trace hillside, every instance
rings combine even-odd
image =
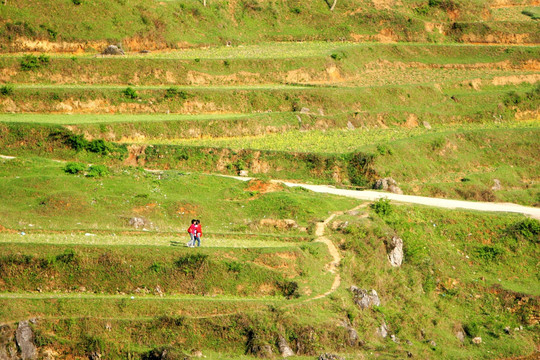
[[[538,273],[540,222],[524,215],[438,208],[387,201],[390,192],[463,200],[540,206],[540,8],[537,1],[253,0],[58,0],[7,0],[0,3],[0,359],[279,359],[534,359],[539,354],[540,280]],[[335,189],[379,191],[383,198],[374,202],[314,192],[290,183],[327,185]],[[202,247],[188,249],[186,229],[193,218],[203,223]],[[124,55],[102,55],[109,44],[123,48]]]

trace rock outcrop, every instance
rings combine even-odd
[[[124,50],[121,48],[115,45],[109,45],[108,47],[103,50],[102,55],[125,55]]]
[[[355,286],[351,286],[350,290],[353,294],[353,302],[357,305],[362,309],[368,308],[372,306],[380,306],[381,302],[379,297],[376,291],[372,289],[368,292],[367,290],[359,288]]]
[[[403,249],[403,241],[401,238],[394,236],[391,240],[386,243],[388,253],[388,257],[390,264],[394,267],[399,267],[402,265],[404,256]]]
[[[281,335],[279,335],[278,338],[277,343],[281,356],[287,358],[285,357],[293,356],[295,355],[293,351],[290,347],[286,339]]]
[[[374,188],[379,190],[388,191],[397,194],[403,194],[403,191],[398,187],[397,183],[393,178],[389,177],[388,178],[384,178],[380,179],[377,180],[374,186]]]
[[[28,321],[20,321],[16,333],[16,341],[21,353],[21,360],[33,360],[37,359],[37,350],[33,342],[34,338],[34,335]]]

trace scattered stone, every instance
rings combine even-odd
[[[474,337],[472,340],[473,343],[476,344],[481,344],[482,342],[482,338],[480,337]]]
[[[374,188],[380,190],[387,191],[398,194],[403,194],[403,191],[398,187],[397,183],[393,178],[389,177],[388,178],[384,178],[380,179],[377,180],[374,186]]]
[[[412,341],[408,340],[406,340],[406,344],[410,346],[414,345],[413,344]]]
[[[386,338],[388,335],[388,329],[387,325],[384,320],[383,322],[379,328],[377,328],[377,332],[382,338]]]
[[[390,337],[392,341],[396,343],[397,344],[401,343],[400,342],[399,338],[397,337],[396,337],[393,333]]]
[[[403,241],[401,238],[394,236],[391,240],[387,242],[388,258],[390,262],[393,267],[400,267],[402,264],[404,256],[403,249]]]
[[[107,331],[111,331],[112,330],[112,326],[111,323],[107,322],[105,326],[105,328]]]
[[[159,295],[161,298],[164,294],[161,287],[159,286],[161,285],[156,285],[155,289],[154,290],[155,295]]]
[[[154,225],[153,224],[142,217],[132,217],[134,218],[130,218],[128,222],[130,226],[135,227],[133,228],[138,229],[142,228],[145,232],[146,227],[151,227]]]
[[[462,343],[464,343],[465,339],[465,335],[464,331],[460,330],[456,332],[456,336],[458,340]]]
[[[494,181],[494,185],[491,189],[495,191],[501,190],[502,188],[502,186],[500,180],[496,179],[492,180]]]
[[[337,355],[335,354],[325,353],[320,355],[319,354],[318,360],[344,360],[344,358]]]
[[[194,350],[191,352],[191,356],[198,358],[204,357],[203,356],[203,355],[202,351],[198,350]]]
[[[277,229],[294,229],[298,228],[298,225],[295,220],[289,219],[261,219],[259,222],[260,225],[263,226],[273,227]]]
[[[97,352],[93,352],[89,355],[89,359],[92,360],[100,360],[102,356],[101,355],[101,354]]]
[[[423,125],[426,129],[430,129],[432,128],[429,122],[425,121],[423,121]]]
[[[279,350],[282,357],[286,357],[293,356],[295,355],[293,351],[284,337],[280,334],[279,336],[278,334],[278,342],[277,340]]]
[[[20,321],[16,333],[16,341],[19,348],[21,352],[21,360],[35,360],[37,357],[37,353],[36,348],[33,342],[34,338],[34,335],[28,321]]]
[[[358,305],[361,309],[365,309],[374,306],[380,306],[381,302],[376,291],[372,289],[369,293],[366,289],[361,289],[353,285],[350,290],[353,294],[353,299],[354,303]]]
[[[124,50],[119,47],[115,45],[109,45],[108,47],[103,50],[102,55],[125,55]]]
[[[318,109],[319,113],[320,116],[324,116],[325,114],[323,110],[324,109]]]
[[[146,50],[141,50],[140,53],[143,54],[147,54],[151,52],[152,51]]]
[[[248,177],[249,175],[249,174],[248,170],[240,170],[238,174],[239,176],[244,177]]]
[[[350,121],[348,121],[347,126],[348,129],[352,130],[356,129],[355,128],[354,124]]]
[[[302,107],[300,111],[301,114],[308,114],[310,111],[310,109],[305,107]]]
[[[437,345],[435,341],[434,340],[430,340],[429,343],[431,347],[435,348]]]
[[[413,354],[411,352],[407,351],[407,356],[408,358],[412,358],[413,356]]]
[[[510,327],[508,326],[504,328],[505,335],[506,334],[510,334]]]

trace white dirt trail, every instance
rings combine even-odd
[[[282,180],[271,180],[274,182],[283,184],[289,187],[299,187],[313,191],[313,192],[331,194],[368,201],[375,201],[381,198],[386,198],[393,201],[404,203],[414,204],[451,209],[464,209],[489,212],[502,212],[517,213],[532,217],[536,219],[540,219],[540,208],[531,207],[510,203],[479,202],[471,201],[447,199],[410,195],[401,195],[387,192],[364,190],[355,190],[341,189],[328,185],[315,185],[289,182]],[[249,177],[227,176],[242,181],[248,181],[254,179]]]

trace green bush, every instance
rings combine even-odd
[[[86,150],[90,152],[97,153],[102,155],[106,155],[110,153],[110,147],[108,143],[101,139],[96,139],[87,143]]]
[[[393,210],[390,202],[391,201],[386,198],[380,198],[372,204],[371,207],[375,212],[376,213],[381,216],[386,216],[392,213]]]
[[[86,149],[88,145],[88,141],[85,139],[83,135],[72,135],[67,138],[66,143],[67,145],[78,152]]]
[[[345,54],[342,52],[337,52],[333,53],[329,56],[333,59],[339,61],[345,58]]]
[[[504,95],[503,100],[502,100],[504,105],[509,106],[518,105],[521,101],[522,100],[519,94],[514,91],[510,91]]]
[[[26,71],[35,70],[40,68],[43,66],[48,64],[50,60],[49,56],[43,54],[38,57],[30,54],[25,56],[21,59],[20,63],[22,70]]]
[[[530,241],[536,242],[536,243],[540,242],[540,221],[533,219],[528,218],[517,223],[511,226],[510,231],[514,236],[518,236]]]
[[[188,254],[181,257],[175,261],[175,265],[182,271],[186,274],[193,273],[199,270],[208,263],[208,255],[204,254],[196,253]]]
[[[281,282],[278,282],[278,287],[284,296],[288,299],[296,298],[300,297],[300,295],[298,291],[299,287],[297,283],[293,281],[285,281]]]
[[[67,173],[72,174],[77,174],[81,172],[85,171],[86,167],[84,164],[76,162],[70,162],[64,167],[64,171]]]
[[[189,97],[187,93],[185,91],[179,90],[176,88],[175,87],[171,87],[166,90],[164,97],[166,99],[179,98],[184,100],[188,98]]]
[[[134,99],[138,98],[138,95],[135,90],[131,87],[127,87],[123,92],[124,96],[130,99]]]
[[[374,175],[373,164],[375,159],[375,155],[371,154],[363,153],[355,153],[350,155],[347,168],[350,181],[353,185],[362,186],[367,186],[370,180]]]
[[[473,321],[471,321],[463,326],[463,328],[465,332],[469,337],[473,338],[479,336],[480,332],[480,327],[477,322]]]
[[[502,247],[496,246],[483,245],[476,248],[474,252],[474,255],[478,258],[487,262],[491,262],[496,260],[503,256],[504,255],[506,251]]]
[[[6,96],[12,95],[13,94],[14,86],[11,84],[6,84],[0,87],[0,94]]]
[[[105,165],[92,165],[91,167],[90,165],[87,175],[89,177],[101,177],[105,176],[109,174],[109,170],[108,169]]]
[[[82,0],[72,0],[73,4],[77,5],[81,5],[82,4]]]

